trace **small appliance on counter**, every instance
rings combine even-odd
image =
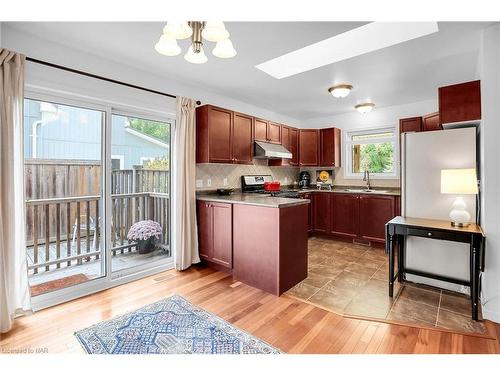
[[[301,171],[299,177],[299,188],[302,189],[306,189],[310,187],[311,177],[310,178],[310,173],[307,171]]]
[[[333,182],[333,170],[320,170],[316,171],[316,180],[317,186],[319,190],[332,190]]]

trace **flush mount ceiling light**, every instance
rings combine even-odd
[[[212,52],[214,56],[221,58],[230,58],[235,56],[236,52],[229,38],[229,33],[225,28],[224,23],[219,21],[213,21],[201,22],[203,21],[178,22],[168,21],[159,40],[155,45],[155,50],[159,53],[168,56],[175,56],[181,54],[181,49],[177,42],[179,40],[191,38],[191,43],[184,57],[186,61],[196,64],[202,64],[208,61],[208,59],[204,52],[203,45],[204,40],[216,43],[215,47]]]
[[[339,84],[333,86],[328,89],[332,96],[336,98],[344,98],[348,96],[353,87],[352,85],[346,84]]]
[[[337,35],[262,63],[255,67],[278,79],[288,77],[320,67],[361,55],[437,32],[438,28],[437,22],[373,22]]]
[[[374,108],[375,104],[374,103],[366,102],[368,103],[363,103],[359,104],[354,107],[359,113],[365,114],[369,112]]]

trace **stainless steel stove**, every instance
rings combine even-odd
[[[241,178],[241,187],[242,193],[251,193],[260,194],[272,197],[295,198],[300,198],[299,190],[281,190],[272,192],[264,190],[264,182],[272,182],[273,180],[271,175],[242,175]]]

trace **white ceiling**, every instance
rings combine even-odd
[[[160,56],[153,48],[165,24],[159,23],[118,22],[110,23],[8,23],[11,27],[36,35],[41,38],[53,41],[149,72],[183,81],[299,120],[308,120],[352,111],[355,104],[368,100],[375,102],[378,107],[386,107],[436,98],[438,86],[474,79],[480,42],[480,31],[489,25],[488,23],[439,23],[440,32],[279,80],[255,68],[257,64],[362,25],[367,22],[227,22],[226,25],[238,54],[233,59],[220,59],[211,55],[212,43],[206,49],[209,62],[202,65],[193,65],[183,60],[183,54],[173,57]],[[335,99],[326,91],[332,83],[348,82],[354,86],[352,93],[345,99]],[[187,41],[179,41],[184,52],[187,47]]]

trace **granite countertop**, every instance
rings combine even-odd
[[[331,191],[326,189],[320,190],[316,188],[304,189],[298,190],[301,192],[320,192],[318,191],[325,192],[339,193],[352,194],[370,194],[383,195],[400,196],[401,193],[399,188],[386,187],[388,188],[380,187],[372,187],[370,192],[365,191],[367,187],[359,186],[334,186]]]
[[[242,204],[259,206],[277,208],[289,207],[292,206],[311,203],[309,199],[284,198],[278,197],[272,197],[264,195],[254,194],[234,193],[227,196],[218,195],[213,193],[199,193],[195,196],[197,200],[206,201],[235,204]]]

